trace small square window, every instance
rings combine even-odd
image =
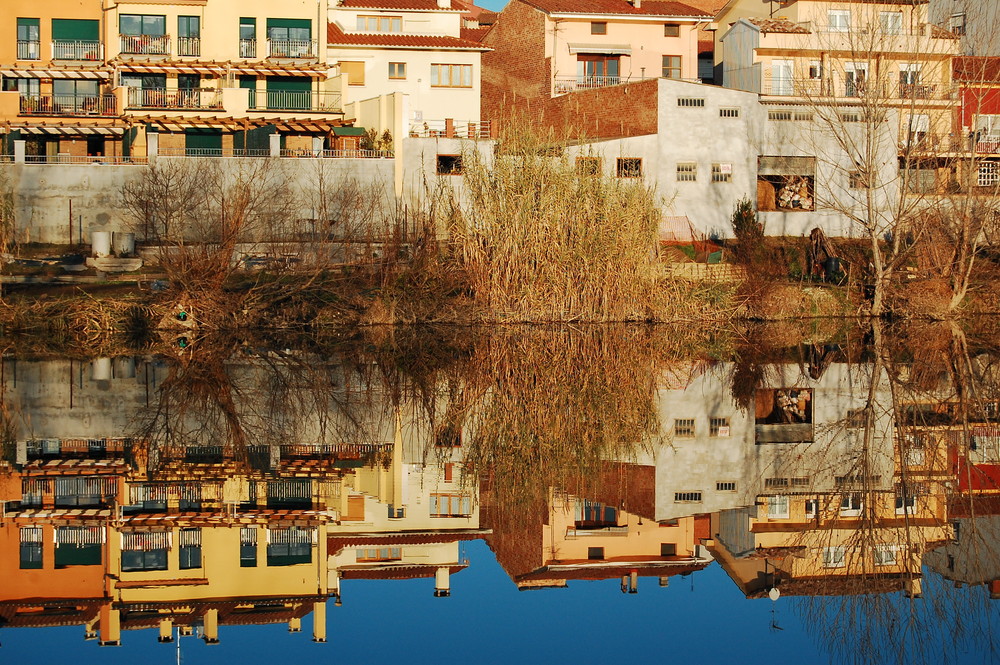
[[[642,160],[639,158],[617,158],[617,176],[620,178],[640,178],[642,175]]]
[[[892,545],[876,545],[874,551],[875,566],[886,566],[897,564],[896,550]]]
[[[823,567],[830,568],[845,567],[845,548],[842,546],[835,546],[833,547],[824,547],[822,553],[822,563]]]
[[[591,34],[598,35],[607,35],[607,22],[591,22]]]
[[[769,519],[789,519],[789,500],[788,496],[781,495],[769,496],[767,500],[768,510],[767,515]]]
[[[702,493],[699,491],[687,491],[683,492],[675,492],[674,499],[674,503],[700,503],[702,500]]]
[[[849,174],[849,187],[852,189],[868,189],[869,187],[866,175],[861,171],[851,171]]]
[[[677,182],[695,182],[697,179],[697,165],[694,163],[677,163]]]
[[[682,77],[681,56],[677,55],[664,55],[662,58],[662,68],[661,75],[663,78],[674,79],[679,79]]]
[[[716,183],[728,183],[732,182],[732,163],[723,163],[721,164],[712,164],[711,182]]]
[[[726,108],[720,108],[720,117],[727,118],[736,118],[740,117],[740,107],[728,107]]]
[[[818,513],[819,501],[815,499],[807,499],[805,502],[805,514],[806,518],[813,519],[817,517]]]
[[[604,560],[605,556],[603,547],[588,547],[588,560]]]
[[[716,491],[723,492],[735,492],[737,489],[737,483],[734,481],[718,481],[716,484]]]
[[[576,160],[576,170],[578,175],[585,176],[596,176],[600,175],[601,169],[601,162],[600,158],[594,157],[578,157]]]
[[[389,71],[388,75],[389,79],[406,79],[406,62],[388,62]]]
[[[680,37],[680,24],[668,23],[664,25],[664,37]]]
[[[675,543],[661,543],[661,552],[660,556],[666,557],[667,556],[676,556],[677,551],[677,547]]]
[[[729,418],[713,417],[710,420],[710,431],[709,433],[711,437],[730,437],[730,425]]]
[[[674,436],[677,438],[695,438],[695,419],[674,419]]]
[[[461,155],[437,155],[437,169],[436,171],[438,175],[462,175],[462,159]]]

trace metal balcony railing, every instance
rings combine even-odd
[[[873,80],[832,80],[828,78],[799,78],[765,77],[762,82],[762,94],[774,96],[827,97],[898,99],[952,100],[957,92],[953,85],[913,83],[901,83],[895,86],[886,81],[880,82]]]
[[[273,58],[312,58],[316,57],[317,47],[317,40],[282,40],[268,39],[268,57]]]
[[[409,130],[409,137],[430,138],[437,138],[441,137],[448,138],[491,139],[493,135],[493,124],[490,120],[470,121],[456,121],[450,122],[446,120],[426,120],[412,123]]]
[[[128,107],[142,109],[175,109],[179,110],[214,109],[223,109],[220,90],[210,88],[204,89],[187,89],[171,90],[159,88],[148,89],[134,88],[128,88]]]
[[[196,57],[201,55],[201,41],[200,37],[178,37],[177,42],[177,56],[192,56]]]
[[[257,41],[254,39],[239,39],[239,57],[244,58],[257,58]]]
[[[20,115],[90,116],[116,116],[116,99],[114,95],[37,95],[39,96],[21,97],[20,102]]]
[[[341,95],[337,93],[322,93],[302,91],[266,91],[252,96],[251,105],[255,110],[271,110],[317,112],[341,112]]]
[[[120,35],[120,51],[124,54],[159,55],[169,55],[171,51],[170,44],[171,40],[169,35]]]
[[[40,42],[32,40],[17,40],[17,60],[40,60]]]
[[[63,40],[53,40],[52,45],[52,60],[59,60],[88,61],[102,61],[104,57],[104,53],[103,44],[99,41]]]
[[[578,91],[619,85],[636,82],[656,77],[603,76],[558,76],[554,78],[553,91],[555,95],[560,95]]]

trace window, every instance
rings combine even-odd
[[[718,163],[711,166],[711,182],[716,183],[728,183],[732,182],[732,163]]]
[[[663,78],[674,79],[679,79],[682,77],[681,72],[681,56],[669,55],[664,55],[662,58],[662,71],[661,75]]]
[[[676,543],[661,543],[661,557],[676,556],[677,551],[677,547]]]
[[[953,14],[949,19],[948,28],[954,34],[961,36],[966,34],[966,13]]]
[[[712,437],[729,437],[731,434],[729,417],[710,417],[709,422],[710,427],[709,434]]]
[[[789,478],[785,477],[772,477],[765,479],[765,487],[768,488],[788,487],[790,483]]]
[[[356,24],[358,31],[367,32],[399,33],[402,32],[402,18],[398,16],[358,16]]]
[[[677,182],[695,182],[697,179],[697,165],[694,163],[677,163]]]
[[[241,527],[240,534],[240,567],[257,567],[257,529],[254,527]]]
[[[17,58],[20,60],[36,60],[40,59],[40,19],[34,18],[17,18],[17,25],[16,29],[17,41]]]
[[[861,97],[865,92],[868,67],[868,63],[861,62],[857,63],[846,63],[844,67],[845,90],[844,94],[849,97]]]
[[[846,426],[849,428],[862,428],[865,426],[867,419],[866,409],[862,408],[857,409],[849,409],[847,415],[847,421]]]
[[[828,24],[830,32],[848,32],[850,29],[850,10],[828,10]]]
[[[768,497],[767,502],[768,511],[767,515],[769,519],[787,519],[789,516],[789,496],[776,495]]]
[[[842,546],[835,546],[831,547],[824,547],[822,551],[822,566],[828,568],[833,568],[844,567],[845,563],[845,548]]]
[[[124,14],[120,16],[120,34],[136,36],[142,35],[149,36],[162,36],[166,35],[166,17],[161,15],[134,15]]]
[[[437,155],[436,162],[436,173],[439,175],[462,175],[462,155]]]
[[[680,107],[705,107],[705,102],[704,98],[677,98],[677,105]]]
[[[676,492],[674,495],[674,503],[700,503],[702,500],[702,493],[699,491],[686,491],[684,492]]]
[[[121,540],[121,569],[125,571],[166,570],[168,553],[171,547],[171,532],[163,529],[158,531],[124,531],[120,532]]]
[[[913,516],[915,508],[915,493],[897,493],[895,500],[895,513],[898,515],[908,514]]]
[[[167,570],[167,549],[153,549],[151,550],[135,550],[123,551],[121,554],[121,571],[152,571]]]
[[[431,87],[462,87],[471,88],[473,84],[472,81],[472,64],[431,64]]]
[[[356,550],[356,558],[357,562],[375,562],[396,561],[401,560],[401,547],[383,547],[381,548],[362,548]]]
[[[467,517],[472,513],[470,496],[442,494],[431,494],[430,499],[430,517]]]
[[[815,499],[809,499],[805,501],[805,516],[810,519],[814,519],[818,516],[818,511],[819,501]]]
[[[880,544],[875,546],[874,551],[874,561],[876,566],[885,566],[894,565],[897,563],[896,554],[896,549],[893,545]]]
[[[664,25],[664,37],[680,37],[680,25],[673,23],[668,23]]]
[[[401,519],[405,517],[405,507],[397,507],[393,504],[389,504],[387,508],[387,513],[388,519]]]
[[[809,78],[812,80],[817,80],[822,79],[823,74],[823,70],[821,61],[811,61],[809,65]]]
[[[640,178],[642,175],[642,160],[639,158],[618,158],[616,162],[617,170],[617,176],[620,178]]]
[[[177,47],[179,56],[200,56],[200,17],[196,16],[178,16],[178,43]]]
[[[395,79],[399,80],[406,79],[406,62],[390,62],[388,65],[388,75],[389,79]]]
[[[579,530],[600,529],[618,526],[618,512],[616,508],[594,501],[578,499],[574,502],[574,527]]]
[[[619,83],[620,63],[620,56],[616,55],[588,54],[577,54],[577,70],[578,86],[591,87],[600,87],[604,85],[611,85]]]
[[[777,111],[773,110],[768,112],[768,120],[773,121],[793,121],[808,122],[813,120],[813,115],[811,112],[797,111]]]
[[[607,35],[607,22],[591,22],[591,34],[596,35]]]
[[[256,19],[252,17],[241,17],[239,25],[240,58],[254,58],[257,56],[256,49]]]
[[[26,527],[20,529],[20,569],[42,569],[42,531],[41,527]]]
[[[577,157],[575,164],[577,174],[581,176],[599,176],[601,173],[601,162],[600,158],[594,157]]]
[[[869,189],[869,181],[867,175],[864,171],[858,170],[849,172],[848,176],[849,182],[849,188],[854,189]]]
[[[691,438],[695,437],[695,419],[674,419],[674,434],[675,438]]]
[[[588,547],[588,560],[604,560],[605,556],[603,547]]]
[[[725,118],[736,118],[740,117],[740,108],[736,107],[727,107],[725,108],[721,108],[719,113],[720,117]]]
[[[271,567],[288,566],[311,563],[313,544],[317,534],[315,527],[293,527],[286,528],[269,528],[267,532],[267,566]]]
[[[845,122],[856,123],[861,121],[861,116],[859,113],[849,112],[842,112],[837,114],[840,121]]]
[[[737,483],[734,481],[720,481],[716,483],[716,491],[723,492],[735,492],[737,489]]]
[[[362,61],[339,61],[339,67],[341,74],[348,76],[348,85],[357,86],[365,85],[365,63]]]
[[[890,12],[880,12],[880,26],[883,34],[888,35],[894,35],[901,34],[902,30],[902,12],[888,11]]]
[[[936,184],[937,170],[934,168],[911,168],[909,169],[901,169],[901,175],[905,178],[906,191],[909,193],[933,193],[936,189]]]
[[[200,528],[186,528],[179,531],[179,566],[181,570],[190,569],[202,568],[202,534]]]
[[[446,463],[444,466],[444,482],[454,482],[454,475],[455,463]]]
[[[998,168],[998,162],[986,161],[980,163],[977,172],[977,186],[984,187],[996,186],[1000,181],[1000,168]]]
[[[55,566],[58,568],[75,565],[100,565],[102,561],[102,555],[105,531],[103,527],[55,527]]]
[[[839,514],[843,517],[856,517],[861,514],[863,507],[862,495],[858,493],[853,493],[842,496]]]

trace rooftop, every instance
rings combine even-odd
[[[708,18],[712,15],[705,11],[680,2],[657,0],[642,0],[638,9],[625,0],[524,0],[528,4],[547,13],[589,14],[600,15],[689,17],[700,18]]]
[[[416,35],[393,33],[346,33],[335,23],[330,22],[328,26],[327,43],[332,46],[364,46],[384,48],[449,49],[480,50],[489,50],[482,44],[472,40],[448,36]]]

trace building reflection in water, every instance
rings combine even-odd
[[[513,506],[500,478],[468,463],[463,427],[443,427],[427,414],[450,407],[445,389],[428,395],[397,390],[374,380],[370,367],[310,358],[301,366],[245,356],[225,359],[234,409],[246,422],[234,446],[231,425],[209,432],[209,416],[163,401],[159,391],[177,377],[177,361],[158,358],[6,361],[3,368],[9,431],[0,474],[0,576],[0,624],[5,628],[80,625],[86,637],[107,645],[121,644],[123,631],[156,628],[163,643],[180,631],[217,643],[222,625],[284,623],[294,633],[311,612],[314,641],[327,641],[327,599],[337,606],[365,587],[352,581],[426,578],[429,595],[449,596],[452,576],[468,567],[460,543],[483,538],[519,590],[562,588],[581,580],[618,580],[624,593],[637,593],[644,577],[666,587],[674,576],[694,575],[716,561],[747,598],[855,596],[895,592],[916,600],[924,593],[924,568],[962,585],[987,585],[992,598],[1000,597],[997,517],[1000,513],[1000,429],[993,406],[968,407],[955,375],[926,382],[918,363],[892,363],[886,355],[860,359],[837,347],[803,346],[796,362],[778,355],[749,367],[732,362],[673,360],[651,367],[651,395],[659,429],[655,444],[604,459],[594,468]],[[316,390],[316,383],[277,381],[268,372],[297,372],[306,365],[328,377],[323,400],[296,394]],[[981,393],[989,373],[978,373]]]

